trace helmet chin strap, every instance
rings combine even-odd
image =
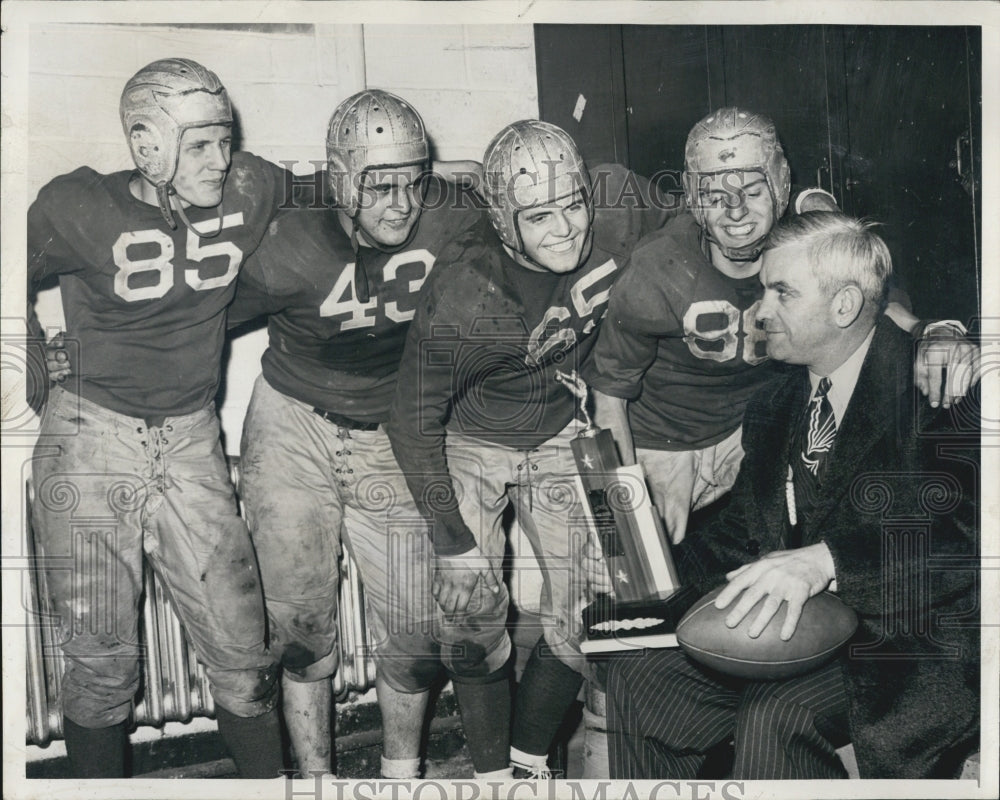
[[[161,212],[172,230],[176,229],[177,225],[171,213],[174,209],[187,229],[201,238],[209,239],[218,236],[223,228],[223,213],[221,201],[216,207],[218,226],[212,233],[203,233],[197,230],[189,220],[180,202],[173,204],[169,198],[176,195],[176,191],[170,183],[163,183],[156,187],[157,197]]]
[[[731,261],[748,262],[756,261],[760,256],[764,248],[765,243],[770,233],[770,230],[754,242],[739,248],[729,248],[721,244],[711,233],[706,220],[702,217],[699,221],[704,239],[708,242],[717,245],[724,256]],[[772,229],[778,220],[778,205],[772,189],[768,183],[768,190],[772,200],[773,218]]]
[[[758,241],[740,248],[729,248],[724,246],[720,243],[711,235],[707,229],[703,229],[703,234],[707,241],[718,246],[724,256],[731,261],[748,262],[756,261],[762,253],[766,236],[762,237]]]
[[[370,300],[370,286],[365,268],[362,262],[358,237],[359,227],[356,220],[356,217],[352,217],[351,245],[355,258],[355,267],[354,278],[355,298],[358,303],[368,303]]]
[[[158,203],[161,213],[170,229],[175,231],[177,224],[173,217],[171,204],[169,198],[171,191],[167,182],[156,184],[155,190]]]
[[[367,303],[370,299],[370,284],[361,257],[361,244],[359,240],[360,225],[357,220],[357,213],[351,217],[351,245],[355,258],[355,291],[357,303]],[[379,243],[372,238],[366,237],[366,246],[387,254],[394,254],[402,251],[412,242],[420,222],[419,216],[410,229],[406,239],[400,245],[390,246]]]

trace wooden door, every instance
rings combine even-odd
[[[828,37],[826,28],[817,25],[775,26],[729,26],[720,29],[725,73],[724,104],[746,108],[769,116],[775,124],[792,171],[792,183],[802,188],[820,185],[841,198],[840,180],[842,89],[843,82],[835,78],[843,58],[837,37]]]
[[[848,193],[844,200],[848,212],[884,223],[881,232],[893,256],[895,268],[912,299],[917,316],[956,317],[970,323],[980,304],[976,206],[971,184],[965,187],[958,170],[957,150],[964,154],[966,168],[971,160],[969,132],[978,140],[980,91],[978,70],[980,46],[979,30],[959,27],[859,27],[845,29],[846,85],[849,126]],[[974,140],[972,149],[982,148]]]
[[[980,305],[977,231],[982,228],[975,196],[981,150],[980,123],[979,30],[974,28],[855,26],[537,26],[541,116],[567,128],[577,139],[589,163],[613,158],[646,175],[682,169],[684,141],[692,125],[714,107],[739,104],[773,117],[798,186],[820,185],[832,191],[846,212],[880,221],[904,287],[921,317],[956,317],[970,323]],[[581,123],[570,112],[582,92],[590,92]],[[662,188],[675,188],[677,179],[668,177]],[[960,160],[966,176],[957,174]]]
[[[622,51],[624,66],[628,139],[629,166],[644,176],[660,175],[660,189],[669,190],[680,186],[679,175],[683,169],[685,141],[693,123],[707,114],[724,97],[724,81],[721,43],[718,29],[710,26],[624,26],[622,32]]]
[[[621,25],[535,25],[535,38],[540,118],[561,127],[573,136],[586,162],[592,166],[602,163],[629,163],[625,101],[625,85],[621,49]]]

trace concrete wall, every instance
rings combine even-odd
[[[408,99],[420,110],[435,144],[439,159],[479,159],[492,136],[509,122],[538,115],[538,105],[533,30],[531,25],[445,25],[421,26],[365,25],[364,30],[365,66],[368,86],[388,89]]]
[[[322,160],[326,121],[340,99],[364,87],[364,58],[361,26],[301,26],[299,30],[271,32],[147,26],[63,24],[33,27],[30,34],[30,157],[29,192],[33,194],[47,180],[85,163],[102,172],[131,167],[117,112],[119,96],[126,80],[145,63],[167,56],[189,57],[213,69],[227,87],[238,115],[242,147],[268,159]]]
[[[296,161],[296,172],[306,173],[325,158],[324,143],[328,116],[342,99],[366,86],[388,89],[410,100],[422,113],[439,159],[478,159],[492,135],[511,120],[537,116],[538,108],[532,27],[528,25],[245,25],[224,27],[48,24],[31,27],[29,42],[29,197],[52,178],[85,164],[103,172],[132,168],[116,109],[123,84],[142,65],[165,56],[191,57],[214,70],[227,87],[238,116],[241,148],[272,160]],[[262,330],[234,339],[226,377],[226,395],[221,411],[228,452],[237,453],[243,416],[266,340]],[[39,300],[39,316],[48,328],[62,328],[62,313],[57,293],[51,290]]]

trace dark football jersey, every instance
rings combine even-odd
[[[684,214],[639,244],[615,290],[591,360],[583,374],[589,385],[606,394],[630,400],[629,417],[636,448],[683,450],[703,448],[721,441],[739,426],[748,398],[775,374],[778,367],[767,360],[765,338],[755,321],[763,290],[757,274],[740,280],[728,277],[713,266],[702,250],[701,229],[690,214]]]
[[[430,178],[424,208],[410,241],[399,252],[389,253],[361,246],[356,254],[329,198],[319,204],[296,200],[295,207],[281,212],[241,274],[237,296],[230,313],[231,324],[262,314],[268,315],[269,345],[262,359],[263,376],[275,389],[299,400],[363,422],[385,422],[395,390],[396,375],[418,293],[431,272],[441,248],[483,214],[476,199],[443,180]],[[356,289],[356,270],[364,269],[369,289],[369,300],[360,303]]]
[[[208,406],[218,390],[227,308],[235,293],[235,278],[246,256],[255,249],[282,199],[283,173],[278,167],[247,153],[234,153],[224,189],[222,231],[214,238],[201,238],[182,225],[171,231],[157,207],[134,198],[128,189],[132,171],[101,175],[86,166],[50,182],[41,190],[28,215],[28,275],[32,288],[49,276],[58,275],[68,337],[77,341],[78,347],[68,348],[83,397],[120,413],[138,417],[176,416]],[[200,231],[211,233],[219,226],[218,209],[186,208],[191,223]]]
[[[399,385],[389,429],[396,456],[405,471],[418,504],[447,474],[444,446],[446,430],[519,449],[533,449],[559,433],[574,417],[577,407],[576,397],[555,378],[556,371],[578,370],[589,356],[615,280],[637,238],[661,225],[674,212],[666,202],[635,204],[612,201],[598,203],[593,228],[593,247],[584,264],[569,275],[527,270],[508,256],[492,227],[485,219],[446,248],[420,299],[400,368]],[[435,513],[435,549],[440,555],[466,552],[475,543],[456,509]],[[632,182],[648,195],[649,184],[619,166],[595,169],[610,197],[620,197],[622,187]]]

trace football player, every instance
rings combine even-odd
[[[270,626],[270,644],[282,664],[283,711],[301,775],[331,771],[331,678],[338,666],[337,621],[340,547],[346,544],[360,571],[376,643],[376,690],[383,721],[382,775],[399,779],[419,776],[420,742],[430,687],[440,673],[440,655],[435,633],[436,610],[430,592],[428,534],[392,453],[385,430],[405,339],[420,291],[442,246],[481,215],[472,196],[430,173],[429,142],[419,113],[402,98],[373,88],[353,95],[338,107],[330,120],[327,141],[328,170],[299,181],[293,207],[280,213],[241,276],[230,323],[268,314],[269,342],[245,421],[241,447],[241,492],[258,557]]]
[[[583,374],[595,391],[597,422],[613,431],[625,464],[642,463],[657,507],[675,544],[684,538],[690,512],[713,502],[731,489],[742,458],[740,427],[747,400],[781,367],[767,360],[764,335],[755,318],[763,292],[758,278],[764,241],[789,204],[790,172],[773,123],[763,115],[737,108],[722,108],[708,115],[692,128],[686,143],[684,185],[689,211],[638,245],[628,268],[616,287],[591,360]],[[964,368],[975,356],[976,347],[943,330],[944,359],[930,358],[925,340],[915,370],[932,402],[938,398],[925,387],[941,386],[939,367],[933,371],[934,362],[951,361],[950,376],[965,376],[953,390],[960,398],[970,386],[975,370]],[[886,312],[906,330],[919,321],[895,302]]]
[[[28,215],[28,276],[31,289],[57,275],[69,334],[80,346],[70,354],[73,386],[53,386],[44,411],[33,463],[33,524],[66,660],[61,692],[67,752],[74,777],[123,776],[126,727],[140,679],[138,625],[145,555],[170,595],[210,681],[220,730],[242,777],[276,777],[282,767],[277,712],[277,667],[266,648],[264,609],[253,547],[238,510],[222,451],[213,399],[218,388],[227,310],[244,257],[256,248],[279,204],[284,183],[281,170],[249,154],[231,153],[232,113],[227,93],[215,74],[194,61],[166,58],[143,67],[126,84],[119,103],[121,120],[137,170],[103,175],[85,167],[53,180],[41,190]]]
[[[547,776],[546,755],[562,718],[578,692],[587,666],[578,649],[585,578],[577,567],[586,527],[573,500],[572,478],[576,469],[569,442],[580,427],[575,419],[576,398],[555,379],[557,370],[570,371],[588,356],[614,280],[639,236],[658,227],[672,214],[668,198],[654,198],[649,184],[621,167],[601,167],[589,174],[572,139],[560,127],[529,119],[505,127],[487,147],[483,164],[489,216],[445,248],[418,301],[402,362],[389,430],[393,448],[419,506],[431,520],[435,562],[433,592],[445,617],[441,630],[442,658],[454,684],[477,777],[510,775]],[[509,733],[511,643],[505,627],[509,595],[500,577],[505,541],[501,516],[511,503],[542,569],[544,633],[531,654],[518,691],[513,733]]]

